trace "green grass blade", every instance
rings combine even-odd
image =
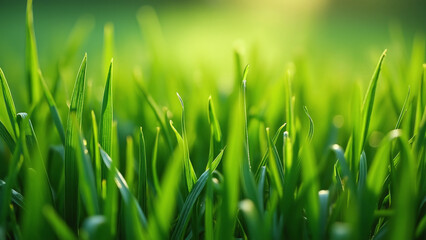
[[[368,236],[373,219],[374,210],[377,208],[379,195],[381,194],[387,173],[388,172],[389,156],[392,141],[401,137],[402,135],[400,130],[394,130],[387,134],[384,138],[373,160],[367,176],[365,190],[360,194],[358,196],[360,200],[361,206],[360,216],[358,224],[359,230],[358,237],[364,237]]]
[[[50,92],[48,87],[42,75],[41,71],[39,71],[39,77],[43,90],[45,96],[49,106],[50,110],[51,116],[54,122],[59,135],[61,140],[62,144],[65,145],[65,133],[63,125],[54,99],[51,93]]]
[[[187,182],[188,192],[191,192],[193,186],[197,180],[197,178],[190,159],[189,153],[189,149],[187,136],[185,122],[185,110],[184,103],[182,99],[178,93],[176,93],[178,97],[181,104],[182,110],[181,118],[182,134],[182,143],[184,158],[184,169]],[[177,133],[177,132],[174,128],[175,134]]]
[[[163,119],[161,110],[156,102],[142,83],[142,81],[138,75],[134,73],[134,78],[137,84],[137,86],[153,112],[163,131],[163,133],[168,144],[170,150],[173,151],[173,147],[169,129],[166,124],[166,123],[165,119]]]
[[[365,152],[363,151],[361,155],[360,162],[359,172],[358,187],[358,192],[362,192],[365,187],[366,183],[367,173],[368,166],[367,165],[367,160]]]
[[[211,96],[210,96],[208,100],[208,119],[211,129],[212,134],[213,132],[214,140],[217,142],[221,142],[222,138],[222,134],[219,122],[216,115],[213,103]]]
[[[196,200],[198,199],[206,184],[208,179],[209,174],[209,170],[206,170],[200,177],[195,184],[194,187],[186,199],[184,204],[179,214],[178,221],[171,238],[178,240],[183,239],[183,235],[186,227],[190,219],[191,213],[196,204]],[[212,165],[211,171],[214,171],[215,169],[221,161],[223,154],[223,149],[215,159],[216,164]]]
[[[16,145],[14,140],[12,136],[9,132],[4,124],[0,121],[0,136],[6,144],[12,153],[14,150]]]
[[[408,89],[408,92],[404,101],[404,103],[403,105],[400,113],[396,124],[395,129],[399,129],[400,127],[404,116],[408,110],[408,106],[407,105],[409,100],[410,94],[410,86]]]
[[[9,205],[12,198],[12,188],[15,184],[17,179],[18,174],[23,162],[23,158],[21,157],[22,141],[19,141],[17,146],[15,150],[9,166],[8,175],[7,174],[6,184],[3,190],[4,194],[1,199],[0,204],[1,209],[0,216],[0,227],[1,229],[0,234],[0,238],[4,240],[7,230],[7,218],[9,210]]]
[[[266,128],[266,134],[268,139],[269,159],[269,169],[271,170],[272,174],[272,180],[279,195],[281,198],[283,195],[284,173],[284,169],[282,165],[281,160],[276,149],[275,144],[274,146],[270,137],[269,128]]]
[[[133,193],[134,191],[134,185],[133,187],[134,181],[134,168],[135,168],[134,164],[135,158],[134,160],[134,155],[133,138],[130,136],[128,136],[126,140],[126,167],[125,178],[129,186],[129,188]]]
[[[181,177],[181,172],[183,169],[183,162],[182,158],[183,154],[181,148],[177,148],[169,160],[169,164],[164,174],[164,177],[161,183],[161,193],[156,197],[155,202],[156,203],[153,207],[152,217],[149,222],[148,229],[149,234],[151,239],[167,239],[170,231],[170,226],[174,215],[176,204],[178,187],[180,182]]]
[[[13,130],[15,139],[18,139],[19,135],[19,127],[16,118],[16,110],[14,102],[7,81],[3,72],[1,68],[0,69],[0,86],[2,90],[3,97],[6,107],[7,112],[8,114],[9,120]]]
[[[65,220],[70,227],[75,232],[77,232],[78,224],[78,182],[77,153],[78,146],[74,145],[77,134],[80,130],[75,128],[75,126],[81,127],[84,97],[86,77],[87,58],[87,54],[85,54],[78,72],[72,96],[67,125],[66,130],[65,153],[65,194],[64,211]],[[75,119],[76,123],[73,122]]]
[[[112,88],[113,60],[111,60],[106,81],[103,98],[101,115],[100,124],[100,143],[103,149],[111,156],[112,150],[112,136],[113,114],[113,103]]]
[[[22,209],[24,208],[24,197],[20,193],[13,189],[11,189],[11,201]],[[1,180],[0,181],[0,192],[4,194],[3,189],[6,189],[7,183]],[[18,165],[17,169],[18,171],[20,167]],[[1,200],[4,197],[6,199],[2,194]]]
[[[145,140],[144,135],[142,129],[142,127],[140,127],[139,142],[139,158],[138,181],[137,186],[138,184],[138,194],[137,196],[139,204],[141,207],[144,213],[147,214],[147,208],[148,192],[147,185],[148,187],[147,176],[147,168],[146,153]]]
[[[376,90],[377,84],[379,77],[382,65],[384,58],[386,55],[387,50],[385,50],[381,56],[375,70],[366,93],[363,103],[362,108],[362,122],[360,144],[361,149],[358,150],[362,151],[364,147],[368,132],[372,113]],[[358,152],[356,153],[356,157],[360,156],[361,152]]]
[[[260,171],[262,167],[266,165],[268,159],[269,153],[269,148],[264,154],[257,169],[256,174],[255,173],[256,178],[259,178]],[[273,144],[275,145],[278,140],[278,137],[281,135],[284,128],[287,124],[285,122],[284,124],[280,126],[280,127],[276,132],[273,138]]]
[[[219,210],[218,223],[218,227],[216,231],[218,239],[229,239],[233,237],[234,230],[236,222],[236,218],[238,205],[238,200],[240,188],[240,184],[239,184],[242,160],[244,155],[244,122],[242,110],[239,104],[237,102],[233,104],[232,109],[233,114],[230,121],[227,153],[224,160],[223,169],[225,181],[223,187],[223,200]]]
[[[92,109],[91,113],[92,125],[92,137],[93,137],[92,141],[91,152],[90,150],[92,161],[94,162],[95,168],[95,175],[97,194],[98,192],[98,197],[101,197],[102,193],[102,168],[99,149],[98,146],[99,142],[98,137],[98,130],[97,126],[96,117],[94,112]]]
[[[244,125],[245,145],[245,150],[247,162],[246,163],[248,166],[249,171],[251,171],[251,167],[250,154],[249,145],[248,126],[247,107],[247,98],[246,94],[247,90],[247,77],[248,73],[249,65],[247,65],[244,70],[243,74],[242,87],[242,99],[243,103],[244,121]]]
[[[45,217],[58,237],[61,239],[68,240],[73,240],[77,239],[73,232],[61,218],[56,212],[54,208],[48,205],[44,207],[43,212]]]
[[[102,149],[100,149],[102,159],[104,164],[113,176],[115,184],[118,189],[123,200],[125,209],[124,208],[125,214],[126,224],[131,225],[132,229],[131,228],[132,235],[139,237],[142,235],[142,227],[147,227],[147,222],[146,218],[136,199],[130,190],[126,181],[122,175],[115,166],[113,162],[107,153]]]
[[[160,183],[158,175],[157,166],[157,161],[158,147],[159,139],[160,129],[158,126],[156,129],[156,136],[153,149],[152,158],[152,175],[156,192],[159,193],[161,192]]]
[[[26,17],[26,70],[29,86],[30,92],[29,90],[30,104],[36,104],[40,98],[41,95],[38,77],[38,73],[39,67],[37,51],[35,35],[34,30],[33,15],[32,0],[27,0]]]
[[[93,171],[92,166],[88,157],[88,152],[85,146],[81,137],[81,133],[75,132],[76,136],[74,140],[73,146],[75,146],[77,167],[79,176],[78,180],[79,184],[79,191],[83,201],[86,207],[87,212],[89,216],[95,215],[100,213],[100,208],[99,208],[95,177]],[[74,119],[73,122],[77,125],[77,119]],[[74,129],[78,129],[78,126],[74,126]]]
[[[349,189],[348,190],[354,192],[352,193],[356,193],[355,180],[350,169],[345,157],[343,149],[339,146],[339,145],[335,144],[331,147],[331,149],[335,154],[338,160],[336,161],[338,162],[341,169],[341,174],[340,174],[342,181],[343,182],[340,183],[343,187],[345,191],[345,186],[347,185]]]
[[[314,123],[312,117],[310,115],[306,106],[304,106],[303,109],[305,113],[309,119],[309,130],[307,138],[308,143],[309,141],[310,143],[312,139],[314,134]]]

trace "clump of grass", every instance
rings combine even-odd
[[[14,239],[36,237],[48,239],[237,239],[424,239],[426,235],[426,147],[426,110],[424,96],[425,64],[421,77],[413,73],[407,74],[416,78],[399,83],[401,88],[411,86],[404,100],[392,97],[399,108],[394,121],[388,115],[376,118],[378,108],[386,108],[386,114],[394,108],[386,105],[378,107],[377,102],[383,104],[388,97],[377,91],[389,82],[381,81],[381,69],[385,68],[386,49],[379,59],[363,100],[357,88],[352,91],[353,103],[349,104],[352,122],[334,133],[323,131],[321,121],[333,119],[330,108],[335,108],[324,103],[332,99],[345,100],[348,95],[335,88],[322,95],[328,100],[302,98],[299,94],[308,95],[311,89],[296,89],[294,82],[300,80],[293,66],[288,69],[278,88],[264,94],[280,94],[279,102],[266,102],[273,107],[263,109],[264,95],[253,96],[252,91],[262,91],[268,88],[252,89],[256,80],[251,78],[247,67],[243,70],[241,52],[235,52],[236,67],[234,91],[222,97],[214,88],[207,96],[182,85],[182,95],[176,94],[180,103],[158,101],[142,75],[134,74],[135,89],[125,89],[139,95],[141,118],[127,120],[116,116],[113,110],[135,111],[128,104],[113,97],[117,76],[113,75],[113,26],[109,23],[105,28],[105,62],[109,61],[102,101],[95,109],[89,109],[97,104],[93,99],[85,99],[86,74],[89,60],[85,55],[78,70],[68,110],[60,108],[62,99],[52,93],[38,63],[30,0],[27,6],[27,52],[30,102],[27,113],[18,113],[5,75],[0,68],[0,87],[6,120],[0,118],[0,142],[11,151],[5,162],[6,175],[0,178],[0,239]],[[149,27],[145,32],[161,34],[157,18],[152,8],[144,8],[137,17],[141,25]],[[371,132],[385,128],[386,133],[377,147],[368,144]],[[157,71],[168,71],[160,50],[153,49]],[[37,130],[51,128],[47,119],[53,121],[57,137]],[[160,48],[160,36],[150,36],[150,45]],[[70,65],[72,61],[66,58],[74,54],[67,52],[61,62]],[[61,113],[69,115],[64,129]],[[265,117],[265,111],[275,111],[272,118]],[[96,110],[100,109],[100,122],[96,120]],[[119,128],[123,122],[132,122],[125,127]],[[43,91],[45,99],[37,98]],[[163,109],[160,103],[169,105]],[[166,98],[176,100],[174,95]]]

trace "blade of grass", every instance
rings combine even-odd
[[[84,97],[86,77],[87,58],[87,54],[85,54],[78,72],[72,96],[67,125],[66,130],[65,153],[65,194],[64,211],[65,221],[76,234],[78,226],[78,182],[77,153],[78,146],[74,145],[79,129],[75,129],[75,125],[81,128]],[[74,118],[78,122],[73,123]]]
[[[93,162],[94,160],[95,169],[95,173],[96,187],[98,195],[98,197],[101,197],[102,193],[102,168],[99,149],[98,146],[99,142],[98,137],[98,130],[97,126],[96,117],[94,112],[92,109],[91,113],[92,123],[92,136],[93,136],[91,149],[92,147],[91,156]]]
[[[22,209],[24,209],[24,200],[23,195],[13,189],[11,189],[11,201]],[[4,194],[4,189],[6,189],[6,185],[8,184],[2,180],[0,180],[0,192]],[[2,198],[6,199],[6,196],[5,198],[3,194],[2,196]],[[20,167],[17,167],[17,169],[18,171]]]
[[[223,169],[225,182],[224,180],[222,202],[219,208],[218,227],[216,231],[218,239],[229,239],[233,237],[235,228],[238,205],[238,200],[240,187],[239,183],[242,160],[244,155],[244,122],[242,110],[237,101],[232,106],[233,114],[230,120],[228,143],[228,151],[226,156],[225,156]]]
[[[309,124],[310,122],[309,129],[309,130],[307,138],[307,142],[311,142],[312,139],[314,134],[314,124],[313,120],[310,115],[306,106],[304,106],[303,109],[305,113],[309,119]]]
[[[77,239],[73,232],[61,218],[56,212],[54,208],[48,205],[43,208],[43,210],[44,216],[52,227],[56,234],[60,239],[72,240]]]
[[[100,123],[100,143],[103,149],[111,156],[112,150],[112,136],[113,114],[113,103],[112,88],[113,60],[111,59],[104,91],[102,106],[101,116]]]
[[[135,193],[133,183],[134,185],[134,164],[135,158],[134,160],[134,155],[133,138],[130,136],[128,136],[126,140],[126,167],[125,178],[129,186],[129,188],[133,193],[134,191]]]
[[[39,77],[43,90],[45,96],[49,106],[50,110],[51,116],[55,124],[55,126],[60,137],[62,144],[65,145],[65,134],[63,125],[54,99],[49,90],[40,70],[39,71]]]
[[[7,219],[10,202],[12,198],[12,187],[16,184],[17,176],[19,172],[23,162],[23,158],[21,156],[22,142],[20,139],[16,148],[13,155],[10,163],[5,187],[4,188],[4,194],[1,199],[1,203],[0,208],[1,206],[0,217],[0,229],[1,227],[0,236],[1,239],[6,239],[7,227]]]
[[[259,178],[260,170],[262,167],[266,165],[268,159],[269,153],[269,148],[264,154],[262,158],[258,167],[255,175],[257,179]],[[274,146],[278,140],[278,138],[282,133],[283,130],[286,125],[286,123],[280,126],[280,127],[276,132],[274,136],[272,141]]]
[[[244,125],[245,145],[245,150],[247,162],[246,163],[248,166],[249,171],[251,172],[251,164],[250,157],[249,144],[248,127],[247,108],[247,98],[246,94],[247,90],[247,77],[249,66],[250,65],[247,65],[244,70],[243,74],[242,87],[242,95],[244,118]]]
[[[158,145],[159,139],[160,129],[158,126],[156,129],[156,136],[153,149],[152,158],[152,173],[154,184],[155,189],[157,193],[157,194],[161,192],[160,183],[157,170],[157,163]]]
[[[382,65],[384,58],[386,55],[387,50],[384,50],[384,51],[380,58],[368,87],[363,103],[362,108],[362,125],[361,129],[360,148],[356,154],[356,158],[358,159],[361,154],[362,150],[364,147],[366,140],[371,118],[375,96],[377,85]]]
[[[16,110],[14,102],[12,97],[11,92],[4,74],[1,68],[0,69],[0,85],[2,90],[4,102],[5,102],[6,108],[8,114],[9,120],[13,130],[14,134],[14,139],[18,139],[19,135],[19,127],[16,118]]]
[[[269,159],[269,169],[271,170],[272,174],[272,180],[274,184],[280,198],[283,196],[284,173],[284,169],[281,163],[281,161],[277,151],[275,145],[272,144],[272,141],[270,137],[269,128],[266,128],[266,134],[268,139]]]
[[[163,131],[163,133],[168,144],[170,150],[173,151],[173,147],[170,134],[169,128],[167,127],[165,119],[163,119],[161,110],[156,102],[149,93],[146,89],[141,80],[138,74],[134,73],[134,78],[137,84],[137,86],[153,112]]]
[[[144,135],[142,129],[142,127],[140,127],[139,142],[139,156],[138,183],[138,194],[137,196],[140,207],[141,206],[142,210],[146,215],[147,213],[147,205],[148,193],[147,184],[148,186],[147,177],[147,170],[146,151]]]
[[[148,224],[148,231],[151,239],[167,239],[170,231],[170,225],[175,211],[177,194],[178,188],[180,181],[181,172],[183,169],[183,162],[182,158],[183,154],[181,148],[177,148],[174,152],[169,161],[169,163],[164,174],[164,177],[161,183],[161,193],[157,195],[156,199],[154,200],[156,203],[153,207],[152,217]]]
[[[396,124],[395,129],[399,129],[400,127],[404,116],[408,110],[407,107],[408,109],[407,105],[409,100],[410,94],[410,86],[408,89],[408,92],[404,101],[404,103],[402,107],[401,111]]]
[[[147,221],[145,216],[136,199],[130,190],[127,183],[122,175],[114,165],[114,163],[106,152],[100,147],[101,156],[104,164],[110,172],[114,179],[115,184],[119,191],[121,196],[124,201],[124,209],[126,225],[129,225],[130,229],[126,229],[126,233],[130,239],[133,237],[140,239],[142,237],[143,231],[142,227],[147,227]]]
[[[199,197],[206,184],[209,177],[209,170],[206,170],[200,177],[196,183],[195,183],[194,187],[186,199],[184,204],[181,210],[179,215],[177,224],[174,230],[171,238],[179,240],[183,239],[183,235],[186,227],[190,219],[191,213],[195,206],[196,201]],[[219,154],[214,160],[215,164],[212,164],[212,168],[211,171],[214,171],[221,161],[223,154],[223,149]]]
[[[41,95],[38,77],[38,73],[39,67],[37,51],[35,35],[34,30],[33,15],[32,0],[28,0],[26,10],[26,70],[29,87],[29,95],[31,104],[36,104],[40,98]]]
[[[182,110],[181,118],[182,134],[182,142],[178,141],[179,142],[182,143],[181,147],[183,148],[184,160],[184,168],[188,190],[188,192],[191,192],[193,186],[197,180],[197,177],[193,168],[190,158],[189,153],[189,149],[187,136],[185,124],[185,112],[184,103],[182,99],[178,93],[176,93],[178,97],[181,104]],[[178,138],[179,133],[174,129],[175,133],[177,138]]]
[[[16,145],[14,140],[12,136],[9,132],[4,124],[0,121],[0,136],[4,141],[12,153],[14,151]]]
[[[88,152],[81,136],[81,133],[78,131],[79,127],[78,125],[74,126],[76,136],[74,140],[73,146],[75,146],[77,167],[79,176],[78,180],[79,184],[79,191],[86,208],[88,215],[92,216],[100,213],[100,210],[98,202],[98,195],[97,195],[95,178],[90,160],[88,158]],[[73,119],[72,122],[77,125],[77,119]]]

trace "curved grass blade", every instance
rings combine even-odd
[[[7,81],[1,68],[0,69],[0,86],[2,90],[3,96],[5,102],[6,108],[8,114],[9,120],[13,130],[15,139],[18,139],[19,135],[19,126],[17,122],[16,115],[16,111],[15,104],[14,104],[10,89],[8,85]]]
[[[358,191],[359,193],[362,192],[365,187],[366,183],[367,173],[368,166],[367,165],[367,160],[365,152],[363,151],[361,155],[360,162],[359,172],[358,187]]]
[[[107,153],[101,148],[100,149],[101,156],[104,164],[110,172],[114,177],[114,181],[119,191],[121,196],[124,201],[124,215],[127,227],[126,228],[126,235],[128,235],[130,239],[134,236],[134,239],[138,239],[142,238],[143,231],[142,227],[147,227],[147,221],[145,216],[136,199],[128,187],[127,183],[122,175],[115,166],[113,162]]]
[[[41,96],[39,83],[38,78],[38,73],[39,67],[37,51],[35,35],[34,30],[33,17],[32,0],[28,0],[26,10],[26,69],[27,77],[29,85],[30,93],[29,91],[30,103],[34,105],[37,103]]]
[[[54,99],[48,88],[48,87],[44,79],[40,70],[39,71],[39,77],[43,90],[45,96],[49,106],[50,110],[51,116],[54,122],[59,135],[61,140],[62,144],[65,145],[65,134],[63,125]]]
[[[85,54],[78,72],[72,96],[66,130],[65,153],[65,189],[64,216],[67,223],[74,232],[77,232],[78,224],[78,182],[77,157],[77,152],[78,146],[75,146],[76,139],[80,130],[75,127],[81,128],[83,108],[85,85],[86,80],[87,54]],[[75,119],[76,123],[73,122]]]
[[[370,228],[372,223],[374,214],[374,210],[377,208],[379,197],[383,189],[383,185],[388,171],[389,157],[391,146],[392,141],[396,139],[400,142],[404,142],[404,140],[401,140],[402,134],[400,130],[394,130],[387,134],[384,138],[375,156],[366,179],[366,186],[363,192],[358,195],[360,202],[362,211],[360,211],[359,221],[360,225],[356,226],[359,228],[357,234],[357,236],[362,238],[369,235]]]
[[[112,136],[113,114],[113,105],[112,86],[112,82],[113,60],[111,59],[105,87],[104,92],[102,106],[101,116],[100,123],[100,143],[103,149],[111,156],[112,150]]]
[[[43,175],[43,183],[48,187],[50,198],[50,203],[54,204],[54,195],[50,181],[44,162],[36,135],[30,118],[27,113],[17,113],[17,120],[20,127],[20,132],[24,139],[25,139],[25,143],[24,148],[29,150],[29,154],[30,152],[32,157],[30,160],[30,155],[25,156],[29,161],[32,160],[30,165],[34,168],[39,167],[38,169],[42,172],[39,174]]]
[[[272,180],[280,197],[282,197],[283,193],[284,177],[284,171],[280,158],[276,149],[275,144],[274,146],[270,137],[269,128],[266,128],[266,132],[268,140],[269,158],[269,168],[271,169],[272,175]]]
[[[3,231],[0,231],[0,238],[5,239],[7,238],[5,236],[7,231],[7,218],[9,210],[10,201],[13,199],[12,188],[15,184],[17,179],[18,174],[23,162],[23,159],[21,155],[22,147],[22,142],[24,141],[19,141],[17,146],[15,150],[10,163],[7,177],[5,186],[3,192],[4,194],[1,199],[1,203],[0,208],[1,206],[0,217],[0,227]]]
[[[206,184],[209,177],[209,170],[206,170],[200,177],[196,183],[195,183],[194,187],[186,199],[184,204],[179,215],[177,224],[175,228],[171,238],[178,240],[183,239],[183,235],[186,227],[190,219],[191,213],[196,204],[195,204]],[[215,164],[212,164],[212,168],[211,171],[214,171],[215,169],[221,161],[223,156],[223,149],[219,154],[214,160]]]
[[[148,227],[148,232],[151,239],[167,239],[170,231],[170,225],[172,221],[175,210],[178,187],[180,182],[181,177],[181,172],[183,169],[183,162],[182,158],[183,154],[181,148],[177,148],[170,159],[168,167],[167,167],[161,184],[161,188],[162,192],[158,194],[155,200],[156,203],[153,208],[152,216],[150,219]]]
[[[364,99],[362,107],[362,123],[361,130],[360,147],[362,147],[358,150],[361,151],[364,147],[370,123],[373,107],[375,96],[377,84],[379,77],[381,69],[381,68],[384,58],[386,55],[387,50],[384,50],[384,51],[380,58],[368,87],[367,92]],[[355,156],[360,156],[361,152],[357,152]]]
[[[209,96],[208,103],[208,119],[211,129],[212,134],[213,132],[214,140],[217,142],[221,142],[222,138],[222,134],[219,122],[216,116],[216,115],[213,103],[212,98],[213,97]]]
[[[92,138],[93,136],[91,148],[90,154],[91,152],[91,158],[94,163],[95,167],[95,174],[96,186],[98,194],[98,197],[100,197],[102,193],[102,167],[100,158],[100,154],[98,146],[99,142],[98,137],[98,130],[96,121],[96,117],[94,112],[92,109],[91,113],[92,121]]]
[[[137,190],[138,188],[138,192],[137,196],[140,207],[141,206],[142,210],[146,215],[147,213],[147,201],[148,197],[147,182],[147,170],[146,151],[144,135],[142,129],[142,127],[140,127],[139,142],[139,156],[138,185]]]
[[[156,102],[149,93],[143,85],[141,80],[139,76],[136,74],[134,74],[134,79],[136,80],[137,86],[148,103],[153,112],[156,117],[158,122],[159,122],[166,140],[168,144],[170,150],[173,151],[173,147],[169,129],[168,128],[165,119],[163,119],[161,110]]]
[[[185,114],[184,105],[183,101],[178,93],[177,94],[182,107],[182,119],[181,117],[182,125],[182,137],[179,133],[174,127],[172,122],[170,119],[170,125],[175,133],[177,140],[179,144],[182,149],[184,156],[184,169],[186,181],[188,192],[191,192],[193,186],[197,180],[192,164],[189,157],[189,150],[185,126]]]
[[[74,139],[73,147],[75,146],[77,164],[79,179],[79,190],[84,203],[85,203],[86,209],[89,216],[95,215],[100,213],[100,210],[98,202],[98,194],[97,196],[95,177],[93,171],[92,166],[88,157],[86,146],[85,146],[81,137],[81,133],[76,132],[77,135]],[[76,125],[78,120],[75,119],[73,121]],[[73,128],[78,130],[78,125]]]
[[[309,119],[310,124],[309,126],[309,130],[307,138],[308,143],[309,141],[310,143],[312,139],[314,134],[314,124],[313,120],[310,115],[306,106],[304,106],[303,109],[305,113]]]
[[[338,160],[337,160],[340,166],[342,173],[343,174],[339,174],[341,180],[340,184],[342,185],[343,189],[344,190],[345,190],[345,186],[348,185],[348,190],[354,192],[352,193],[356,193],[355,180],[353,177],[352,173],[346,160],[343,149],[337,144],[333,144],[335,145],[332,145],[331,149],[335,154]],[[345,183],[347,182],[348,184]]]
[[[408,110],[408,106],[407,105],[409,100],[410,94],[410,86],[408,89],[408,92],[405,99],[399,116],[396,124],[395,129],[399,129],[400,127],[404,116]]]
[[[24,197],[18,192],[13,189],[11,189],[11,201],[22,209],[24,208]],[[3,192],[4,190],[2,189],[6,189],[6,187],[7,183],[2,180],[0,180],[0,192],[5,193]],[[3,200],[3,196],[2,194],[2,198]],[[19,166],[18,169],[19,171]]]
[[[257,179],[258,178],[259,178],[260,171],[262,167],[266,165],[266,162],[268,158],[269,154],[269,148],[264,154],[261,160],[255,175]],[[284,128],[287,124],[285,122],[284,124],[280,126],[280,127],[276,132],[274,136],[272,142],[273,140],[273,145],[275,145],[277,141],[279,136],[281,135]]]
[[[154,184],[155,189],[157,193],[159,193],[161,192],[160,183],[157,170],[157,163],[158,145],[159,139],[160,129],[158,126],[156,129],[156,136],[154,145],[153,149],[152,158],[152,173]]]
[[[0,121],[0,136],[4,141],[12,153],[14,151],[16,145],[14,140],[12,136],[9,132],[4,124]]]

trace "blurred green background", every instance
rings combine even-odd
[[[188,108],[189,136],[190,141],[196,141],[203,137],[203,146],[197,146],[194,158],[206,158],[198,155],[208,151],[208,128],[206,116],[200,117],[206,110],[208,96],[213,94],[222,123],[228,120],[226,99],[231,92],[235,81],[235,49],[243,58],[240,66],[251,65],[248,81],[249,109],[252,114],[264,113],[267,124],[275,129],[284,122],[283,94],[277,91],[287,67],[294,63],[298,77],[294,83],[298,102],[297,111],[301,111],[302,104],[307,105],[316,124],[317,141],[322,141],[329,133],[332,116],[341,126],[346,118],[352,89],[355,81],[361,81],[364,90],[380,54],[385,48],[389,49],[384,75],[391,80],[400,81],[416,54],[420,63],[424,61],[424,37],[426,22],[426,2],[418,0],[398,1],[299,0],[281,1],[110,1],[47,1],[35,0],[33,4],[35,32],[41,68],[51,88],[55,88],[55,79],[61,78],[60,85],[55,92],[58,106],[64,123],[67,115],[67,101],[70,97],[78,67],[84,52],[88,52],[88,86],[85,110],[87,119],[92,108],[99,114],[106,72],[103,49],[104,25],[111,22],[114,27],[114,117],[118,122],[119,135],[122,142],[140,125],[145,127],[148,140],[154,138],[157,124],[151,111],[135,89],[133,77],[134,72],[142,73],[144,81],[152,95],[161,105],[170,108],[175,122],[179,126],[180,107],[175,94],[176,90],[182,95]],[[28,111],[29,104],[25,73],[25,1],[0,1],[0,65],[7,77],[18,111]],[[391,124],[372,127],[385,132],[396,121],[399,111],[396,107],[393,112],[387,114],[377,111],[380,120],[385,116]],[[407,89],[399,89],[395,94],[400,103],[404,99]],[[57,70],[60,61],[67,61],[68,68]],[[74,43],[78,47],[75,54],[67,55]],[[325,143],[317,142],[316,152],[321,151]],[[423,52],[413,52],[415,43]],[[379,94],[390,90],[382,87]],[[384,134],[380,133],[372,136],[379,138]],[[378,143],[373,139],[371,143],[373,147]],[[204,163],[194,166],[202,169]],[[199,133],[200,129],[206,129],[206,133]],[[45,130],[36,127],[36,132]],[[298,92],[301,87],[309,88]],[[384,112],[393,108],[385,107]]]

